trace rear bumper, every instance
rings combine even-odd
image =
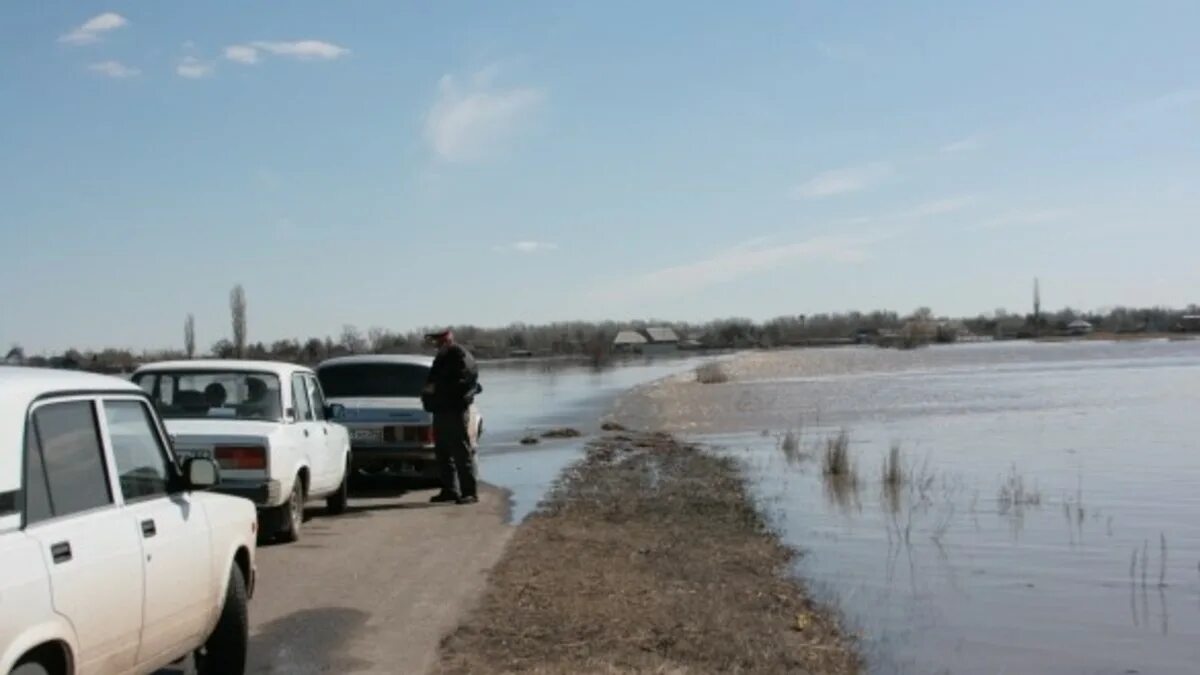
[[[224,480],[214,488],[214,492],[248,499],[261,509],[276,506],[281,502],[281,486],[279,482],[274,480],[260,481],[250,481]]]
[[[421,477],[430,477],[438,475],[433,447],[395,447],[376,446],[372,447],[353,447],[351,453],[351,469],[368,473],[383,472],[404,476]]]

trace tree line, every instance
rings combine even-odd
[[[516,323],[501,327],[453,326],[456,337],[482,359],[502,358],[513,355],[573,356],[600,361],[610,357],[614,339],[621,330],[642,330],[649,327],[669,327],[692,347],[714,349],[784,347],[852,339],[863,334],[902,331],[913,326],[936,326],[936,339],[949,341],[960,335],[1025,338],[1065,331],[1074,320],[1085,319],[1098,331],[1117,333],[1182,331],[1184,316],[1200,315],[1200,307],[1194,304],[1182,309],[1160,307],[1140,308],[1119,307],[1100,312],[1079,311],[1068,308],[1048,313],[1014,314],[1002,309],[973,317],[957,318],[940,317],[926,306],[906,315],[890,310],[788,315],[761,322],[743,318],[728,318],[699,323],[667,321],[594,322],[584,321],[559,322],[539,325]],[[114,348],[86,351],[74,349],[52,356],[28,355],[14,344],[4,362],[114,372],[129,372],[143,362],[200,357],[275,360],[312,365],[335,356],[375,353],[429,353],[425,328],[400,332],[378,327],[363,331],[349,324],[336,336],[279,339],[269,342],[249,340],[247,297],[240,283],[230,291],[230,337],[220,339],[205,353],[197,351],[194,315],[184,318],[182,347],[142,351]]]

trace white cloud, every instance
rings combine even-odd
[[[958,154],[978,150],[983,147],[983,140],[978,136],[971,136],[946,144],[939,149],[942,154]]]
[[[804,260],[832,262],[850,264],[863,262],[871,257],[869,249],[871,244],[882,239],[879,235],[831,236],[814,237],[803,241],[781,244],[760,238],[741,243],[708,258],[694,262],[669,267],[630,277],[618,277],[589,293],[594,301],[620,302],[630,300],[640,301],[653,297],[673,297],[683,295]]]
[[[253,41],[247,44],[230,45],[225,48],[224,53],[226,59],[236,62],[249,65],[258,63],[262,53],[304,61],[333,60],[346,56],[350,53],[349,49],[327,42],[316,40],[303,40],[299,41]]]
[[[1200,105],[1200,88],[1182,88],[1151,99],[1140,102],[1130,108],[1126,115],[1128,117],[1139,117],[1160,115],[1189,108]]]
[[[275,55],[293,58],[300,60],[333,60],[349,54],[349,50],[345,48],[326,42],[315,40],[304,40],[291,42],[276,42],[258,41],[250,43],[252,47]]]
[[[258,50],[252,47],[244,45],[234,45],[224,48],[224,54],[225,58],[231,61],[247,65],[256,64],[259,60]]]
[[[79,45],[91,44],[99,41],[102,34],[126,26],[129,22],[122,16],[113,12],[108,12],[93,17],[80,26],[58,38],[58,42],[66,44]]]
[[[523,253],[530,254],[553,251],[558,249],[558,245],[553,243],[533,240],[526,240],[503,245],[496,247],[498,251]]]
[[[1048,223],[1061,221],[1075,215],[1074,210],[1062,208],[1047,208],[1012,212],[972,225],[967,229],[974,231],[996,229],[1001,227]]]
[[[496,146],[504,142],[532,112],[545,101],[544,91],[535,88],[521,87],[502,89],[493,87],[492,82],[496,76],[496,69],[491,67],[480,71],[463,83],[453,75],[444,75],[439,82],[437,98],[427,116],[425,135],[439,159],[450,162],[467,162],[480,159]]]
[[[845,42],[825,41],[818,41],[813,45],[825,60],[847,63],[860,63],[867,60],[867,51],[860,45]]]
[[[962,210],[976,203],[977,199],[974,195],[962,195],[928,202],[920,205],[911,211],[908,215],[919,218],[946,214]]]
[[[123,79],[138,76],[141,72],[139,69],[127,66],[118,61],[110,60],[108,61],[94,63],[87,66],[88,70],[115,79]]]
[[[793,196],[802,199],[814,199],[855,192],[874,186],[889,177],[893,172],[891,165],[881,162],[875,162],[869,164],[826,171],[815,176],[793,189]]]
[[[210,76],[214,71],[214,64],[202,61],[194,57],[189,56],[184,58],[176,68],[177,74],[182,77],[192,79],[198,79]]]

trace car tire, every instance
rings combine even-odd
[[[348,494],[350,474],[350,462],[347,456],[344,475],[341,483],[335,492],[326,498],[326,505],[328,513],[332,515],[339,515],[346,512],[348,504]]]
[[[45,668],[40,662],[26,662],[18,665],[11,671],[11,675],[50,675],[50,671]]]
[[[244,675],[247,657],[249,627],[247,608],[247,593],[246,584],[240,569],[235,565],[231,570],[224,604],[217,625],[208,638],[203,648],[196,653],[195,659],[198,675]]]
[[[300,532],[304,519],[304,506],[306,502],[306,497],[303,479],[298,475],[295,479],[293,489],[287,502],[280,507],[278,539],[286,543],[297,542],[300,538]]]

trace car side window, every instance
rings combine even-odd
[[[71,401],[44,405],[34,410],[33,420],[47,484],[49,488],[49,500],[54,517],[65,516],[112,504],[113,500],[98,430],[95,408],[90,401]]]
[[[318,382],[315,377],[309,376],[306,378],[311,395],[311,398],[315,420],[326,420],[325,409],[326,405],[322,391]]]
[[[104,409],[112,451],[118,474],[121,491],[127,501],[166,495],[168,491],[170,475],[164,450],[153,420],[146,406],[139,401],[127,400],[105,400]]]
[[[297,421],[312,421],[313,417],[311,405],[306,386],[304,375],[297,374],[292,376],[292,389],[293,405],[295,409]]]
[[[50,501],[48,484],[43,462],[41,450],[36,437],[36,431],[31,424],[26,434],[24,471],[24,511],[26,524],[33,524],[53,517],[53,510]]]

